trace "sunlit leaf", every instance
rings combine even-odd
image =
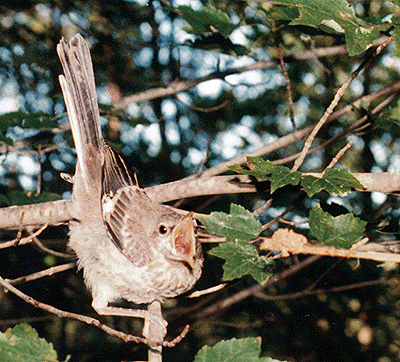
[[[271,193],[277,189],[284,186],[291,184],[296,186],[300,181],[302,173],[298,171],[293,172],[287,167],[275,165],[271,162],[263,159],[259,157],[247,157],[247,164],[250,169],[246,169],[241,166],[237,164],[232,165],[228,166],[229,169],[238,173],[250,175],[256,177],[258,181],[262,182],[265,181],[271,181]]]
[[[291,25],[304,25],[317,27],[325,31],[345,35],[349,55],[353,56],[365,51],[368,46],[372,45],[373,41],[379,37],[379,29],[371,24],[367,24],[359,20],[355,14],[354,8],[349,5],[347,1],[343,0],[280,0],[279,3],[295,5],[299,12],[299,17],[290,22]]]
[[[343,195],[349,192],[353,189],[358,189],[362,190],[364,187],[357,179],[346,170],[342,169],[328,168],[324,173],[321,178],[313,176],[306,175],[302,177],[301,184],[309,197],[311,197],[323,189],[329,193],[333,195]]]
[[[258,252],[255,246],[245,241],[238,241],[234,242],[221,243],[208,253],[226,260],[223,266],[224,273],[223,276],[223,280],[227,281],[233,279],[240,278],[245,275],[251,275],[258,283],[263,284],[272,276],[272,262],[263,256],[259,256]]]
[[[242,206],[234,204],[231,204],[230,209],[230,215],[223,212],[213,212],[209,215],[203,216],[199,216],[198,218],[208,231],[215,234],[226,237],[228,241],[242,240],[247,241],[255,238],[262,232],[262,225],[260,221],[256,220],[252,214]]]

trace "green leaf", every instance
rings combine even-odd
[[[223,212],[213,212],[209,215],[201,216],[197,217],[209,232],[226,237],[228,241],[242,240],[247,241],[258,237],[262,230],[262,225],[260,221],[254,219],[254,217],[250,212],[240,205],[231,204],[230,209],[230,215]]]
[[[279,3],[294,5],[298,8],[299,13],[299,17],[290,22],[290,25],[304,25],[317,27],[327,32],[340,34],[344,34],[350,56],[354,56],[362,52],[379,37],[379,29],[371,24],[363,23],[356,17],[354,9],[344,0],[280,0]]]
[[[400,25],[400,16],[398,15],[393,15],[392,22],[397,25],[394,28],[395,40],[393,50],[391,55],[394,57],[399,57],[400,55],[400,47],[399,43],[400,29],[399,23]]]
[[[223,276],[223,280],[227,281],[239,278],[245,275],[251,275],[258,283],[263,284],[273,275],[272,270],[272,262],[263,256],[259,256],[258,252],[255,246],[245,241],[237,241],[231,242],[221,243],[216,247],[209,251],[210,254],[226,260],[223,266],[224,273]]]
[[[26,323],[23,323],[9,329],[4,333],[0,333],[0,361],[15,362],[53,362],[57,361],[57,356],[52,344],[41,338],[39,338],[38,333]]]
[[[294,6],[282,6],[279,4],[275,4],[264,2],[262,5],[262,10],[268,18],[275,19],[273,20],[280,21],[289,21],[293,20],[299,16],[299,12],[297,8]]]
[[[249,169],[244,169],[238,164],[228,166],[229,169],[238,173],[250,175],[256,177],[258,181],[262,182],[265,181],[271,181],[271,193],[277,189],[281,187],[285,186],[289,184],[296,185],[300,182],[302,173],[298,171],[291,172],[289,168],[282,166],[278,166],[267,160],[263,160],[262,158],[258,157],[247,157],[247,162]]]
[[[0,133],[0,143],[4,143],[11,146],[14,144],[13,139],[11,139],[11,138],[4,135],[5,134]]]
[[[310,211],[309,220],[309,225],[311,233],[323,244],[325,245],[348,249],[362,238],[367,222],[355,217],[353,213],[344,214],[336,217],[331,216],[329,213],[323,211],[320,206],[316,206]]]
[[[357,189],[364,189],[364,186],[352,175],[348,171],[343,169],[338,169],[330,168],[326,170],[321,178],[316,177],[307,175],[302,177],[301,184],[309,197],[311,197],[323,189],[329,193],[333,195],[343,195],[352,190],[352,188]]]
[[[58,122],[50,116],[50,114],[43,112],[25,112],[21,110],[19,111],[11,112],[0,115],[0,143],[4,143],[9,145],[13,145],[13,140],[5,135],[7,131],[10,127],[18,126],[22,128],[29,129],[40,129],[55,128],[59,127]]]
[[[257,180],[261,182],[265,181],[269,181],[271,179],[270,175],[276,166],[269,161],[263,159],[259,157],[246,157],[248,165],[250,169],[248,170],[243,168],[238,164],[228,166],[229,169],[238,173],[243,174],[251,175],[257,178]]]
[[[271,193],[272,193],[277,189],[284,186],[291,184],[292,185],[296,185],[300,182],[302,174],[300,171],[291,172],[289,168],[282,166],[275,166],[275,167],[271,175]]]
[[[50,114],[43,112],[25,112],[20,110],[20,111],[11,112],[0,115],[0,131],[4,132],[10,127],[14,126],[18,126],[22,128],[31,129],[55,128],[59,127],[58,122],[51,117]]]
[[[227,38],[232,32],[237,27],[231,21],[228,15],[222,11],[212,6],[207,6],[203,7],[200,11],[193,10],[190,6],[179,6],[178,9],[182,14],[182,18],[190,24],[191,29],[185,28],[186,31],[196,35],[203,35],[204,33],[215,32],[219,32],[223,37]]]
[[[35,191],[11,191],[5,195],[1,195],[0,200],[0,206],[22,205],[33,204],[52,201],[60,200],[61,196],[54,193],[44,192],[37,195]]]
[[[259,357],[261,352],[261,340],[254,338],[249,338],[237,339],[233,338],[233,339],[220,342],[211,347],[209,346],[205,346],[201,348],[195,357],[194,362],[278,362],[280,361],[267,357]]]

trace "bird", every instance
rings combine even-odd
[[[92,295],[92,306],[99,315],[109,315],[148,318],[147,310],[116,306],[115,302],[122,299],[137,304],[146,304],[178,296],[192,288],[202,274],[203,256],[200,243],[196,235],[193,212],[183,216],[172,207],[153,201],[140,186],[136,176],[127,166],[122,157],[111,148],[102,137],[94,74],[89,45],[80,33],[76,33],[69,42],[62,38],[57,46],[57,52],[64,72],[59,78],[75,145],[77,157],[76,169],[71,181],[73,184],[71,213],[73,218],[69,226],[69,245],[78,257],[78,268],[83,269],[84,280]]]

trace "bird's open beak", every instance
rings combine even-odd
[[[194,258],[196,254],[196,238],[193,221],[193,212],[190,212],[176,225],[173,231],[173,238],[174,246],[175,250],[180,257],[193,269],[194,265]]]

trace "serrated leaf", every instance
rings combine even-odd
[[[323,189],[325,184],[324,179],[313,176],[307,175],[303,176],[300,184],[304,189],[304,190],[310,198],[311,197]]]
[[[355,217],[353,213],[344,214],[336,217],[331,216],[329,213],[323,211],[320,206],[316,206],[310,211],[309,220],[309,225],[311,233],[323,244],[325,245],[348,249],[354,244],[362,238],[367,222]]]
[[[41,338],[39,338],[38,333],[26,323],[22,323],[12,328],[10,328],[4,333],[0,333],[0,361],[15,362],[53,362],[57,361],[57,356],[52,344]]]
[[[220,342],[211,347],[209,346],[205,346],[201,348],[195,357],[194,362],[266,362],[280,362],[269,357],[259,357],[261,352],[261,341],[256,338],[249,338],[237,339],[233,338],[233,339]]]
[[[229,169],[238,173],[250,175],[256,177],[258,181],[262,182],[264,181],[268,181],[272,178],[270,176],[275,166],[270,161],[262,159],[258,157],[247,157],[248,164],[252,169],[244,169],[241,165],[237,164],[227,166]]]
[[[353,189],[364,189],[364,186],[352,175],[346,170],[342,169],[328,168],[324,173],[321,178],[316,177],[307,175],[302,177],[301,184],[309,197],[311,197],[323,189],[329,193],[333,195],[343,195],[349,192]]]
[[[224,272],[223,276],[223,280],[227,281],[239,278],[245,275],[251,275],[258,283],[263,284],[272,276],[272,262],[263,256],[259,256],[258,252],[255,246],[245,241],[236,241],[232,242],[220,243],[218,247],[213,248],[209,253],[225,260],[223,267]]]
[[[242,206],[234,204],[231,204],[230,209],[230,215],[223,212],[213,212],[209,215],[203,216],[199,216],[198,218],[208,231],[215,234],[226,237],[228,241],[242,240],[247,241],[258,237],[262,230],[262,225],[260,221],[256,220],[252,214]]]
[[[379,37],[379,28],[369,24],[362,24],[360,20],[356,18],[354,9],[344,0],[280,0],[279,3],[294,5],[298,8],[299,13],[299,17],[291,21],[290,25],[304,25],[317,27],[327,32],[344,34],[346,39],[349,55],[353,56],[361,53]]]
[[[276,166],[272,172],[271,177],[271,193],[272,193],[277,189],[284,186],[291,184],[292,185],[296,185],[300,182],[302,174],[300,171],[290,172],[292,171],[288,168],[283,166]]]
[[[205,33],[214,32],[218,31],[223,37],[227,38],[232,32],[237,27],[231,21],[228,15],[222,11],[212,6],[207,6],[203,7],[200,11],[193,10],[191,6],[179,6],[178,9],[182,14],[183,19],[191,25],[191,29],[184,29],[188,32],[192,33],[196,35],[201,35]]]
[[[250,175],[256,177],[258,181],[262,182],[265,181],[271,181],[271,194],[277,189],[284,186],[291,184],[296,185],[300,182],[302,173],[298,171],[292,172],[289,168],[282,166],[275,165],[271,162],[263,159],[259,157],[247,157],[247,164],[250,169],[244,169],[238,164],[228,166],[229,169],[238,173]]]

